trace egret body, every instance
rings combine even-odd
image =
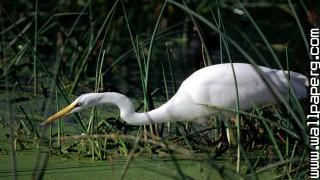
[[[278,92],[279,96],[287,97],[289,85],[288,77],[290,74],[290,83],[294,94],[299,98],[303,98],[307,96],[308,79],[303,75],[295,72],[287,72],[260,66],[255,66],[250,64],[240,63],[233,63],[234,70],[237,83],[238,97],[237,97],[234,74],[230,63],[222,64],[209,66],[196,71],[185,80],[175,95],[167,102],[161,106],[151,111],[139,113],[135,112],[134,107],[129,98],[119,93],[112,92],[83,94],[72,103],[46,120],[41,124],[45,124],[65,115],[77,112],[88,107],[104,104],[112,104],[117,106],[120,110],[120,117],[130,125],[144,125],[152,123],[160,123],[176,121],[194,121],[196,122],[203,121],[206,117],[214,115],[221,115],[226,117],[231,116],[230,112],[224,112],[214,107],[219,107],[229,109],[235,109],[238,101],[240,110],[248,110],[256,106],[260,106],[268,104],[274,104],[278,103],[278,99],[274,91]]]

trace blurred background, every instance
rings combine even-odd
[[[45,71],[52,73],[57,69],[58,75],[66,85],[72,84],[72,92],[88,91],[93,89],[97,66],[100,56],[104,50],[104,61],[102,65],[104,89],[116,89],[129,95],[138,93],[141,89],[139,68],[128,29],[129,25],[134,43],[139,44],[139,49],[144,56],[148,56],[149,43],[163,5],[163,1],[123,1],[129,24],[127,24],[121,5],[113,8],[115,1],[55,1],[39,2],[37,6],[34,1],[2,1],[1,22],[1,69],[3,75],[5,67],[8,66],[8,77],[11,85],[16,84],[27,89],[42,92],[49,88],[48,83],[50,79]],[[173,64],[176,77],[178,83],[195,70],[206,65],[207,61],[213,64],[229,61],[223,45],[220,52],[220,41],[221,35],[196,18],[172,4],[168,3],[161,15],[152,46],[152,51],[150,59],[150,82],[153,89],[163,86],[163,82],[161,66],[168,70],[168,58]],[[318,24],[317,7],[315,1],[296,2],[292,4],[295,11],[293,12],[287,1],[259,1],[255,2],[243,1],[242,4],[250,14],[265,36],[278,57],[282,66],[286,67],[286,49],[290,63],[290,68],[302,73],[307,72],[306,61],[308,57],[301,30],[307,37],[309,28]],[[188,7],[218,27],[219,23],[226,35],[235,41],[260,65],[278,68],[276,63],[270,51],[245,12],[238,6],[236,1],[191,1],[187,3]],[[229,49],[233,62],[249,62],[230,44]],[[299,29],[296,18],[299,18],[300,24],[303,29]],[[59,61],[58,68],[54,65]],[[37,83],[37,90],[33,88]]]

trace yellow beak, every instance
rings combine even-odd
[[[56,113],[49,117],[43,122],[40,124],[41,126],[46,125],[46,124],[55,120],[61,117],[63,117],[69,114],[70,114],[71,111],[76,107],[76,103],[72,103]]]

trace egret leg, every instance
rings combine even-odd
[[[151,137],[154,143],[155,141],[155,137],[158,137],[159,135],[158,130],[157,132],[157,127],[152,125],[153,124],[148,124],[150,125],[145,125],[143,126],[144,132],[143,130],[144,141],[146,142],[148,138],[148,136]],[[148,135],[148,134],[148,128],[149,126],[150,134]]]
[[[152,139],[153,142],[155,142],[155,137],[154,139],[155,135],[154,130],[153,131],[153,126],[151,123],[149,126]]]
[[[233,118],[229,118],[231,119],[227,121],[226,133],[229,145],[230,146],[234,146],[236,145],[235,134],[233,127],[232,129],[233,125],[233,124],[231,123],[236,121],[236,118],[235,117],[231,117]]]
[[[144,141],[147,142],[147,129],[145,124],[143,127],[143,131]]]

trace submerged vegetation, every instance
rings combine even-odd
[[[117,0],[111,1],[89,0],[49,1],[3,0],[0,4],[0,161],[7,162],[6,167],[0,166],[0,177],[13,177],[26,176],[38,179],[60,170],[59,168],[50,169],[55,162],[60,163],[59,158],[70,161],[72,168],[81,168],[81,164],[70,160],[92,163],[89,159],[98,160],[94,166],[104,175],[122,179],[127,177],[140,178],[145,170],[150,171],[150,179],[166,178],[177,179],[210,179],[214,178],[235,179],[241,178],[252,179],[274,178],[281,179],[304,179],[308,177],[308,137],[305,122],[305,100],[298,101],[293,95],[279,105],[256,108],[249,112],[236,111],[239,119],[238,124],[232,124],[218,117],[211,117],[211,127],[204,129],[193,123],[176,123],[141,126],[129,126],[120,120],[118,110],[113,107],[95,107],[88,111],[65,118],[44,128],[39,125],[48,115],[69,103],[78,95],[87,92],[97,92],[114,91],[123,93],[132,98],[138,111],[150,110],[160,105],[174,95],[182,81],[195,70],[208,65],[229,62],[245,62],[285,70],[291,70],[307,74],[308,44],[305,31],[319,23],[316,13],[320,8],[314,4],[302,1],[280,0],[270,2],[261,0],[255,3],[244,1],[176,1],[172,0],[162,1],[133,1]],[[225,137],[226,126],[233,129],[236,146],[229,145]],[[137,166],[143,171],[131,171]],[[90,167],[82,171],[91,171]],[[21,167],[29,169],[24,172]]]

